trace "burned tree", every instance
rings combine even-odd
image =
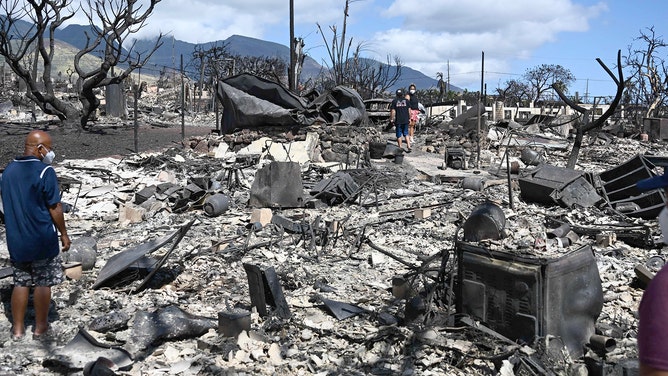
[[[275,57],[259,56],[244,56],[236,55],[234,58],[237,71],[240,72],[247,72],[255,75],[275,82],[280,83],[287,69],[286,63],[283,59]]]
[[[496,89],[499,99],[503,101],[505,105],[512,106],[519,106],[531,100],[531,90],[529,86],[525,83],[517,80],[510,80],[505,82],[505,86],[502,88],[498,88]]]
[[[160,35],[152,50],[142,53],[134,51],[134,42],[128,50],[124,46],[126,39],[144,26],[154,7],[161,0],[150,0],[146,8],[136,0],[88,0],[82,9],[90,24],[90,31],[86,33],[86,46],[75,55],[73,64],[77,77],[78,98],[81,106],[60,98],[56,93],[52,77],[53,61],[56,54],[55,31],[66,21],[74,16],[76,9],[71,8],[72,0],[12,0],[0,2],[0,9],[4,15],[0,20],[0,53],[13,71],[27,85],[26,96],[45,113],[57,116],[63,125],[74,125],[78,122],[80,127],[85,129],[90,118],[94,114],[100,103],[95,94],[97,89],[113,84],[121,83],[135,70],[143,66],[153,53],[162,44]],[[93,68],[86,68],[82,62],[85,58],[99,53],[101,60],[99,64]],[[119,74],[109,75],[114,67],[125,67]],[[41,67],[41,77],[38,77],[38,67]]]
[[[617,86],[616,94],[608,109],[598,118],[594,119],[592,111],[585,108],[577,104],[566,96],[557,84],[552,85],[553,88],[564,102],[572,108],[581,114],[576,123],[575,127],[576,131],[576,135],[571,153],[568,160],[566,167],[572,169],[576,165],[584,134],[594,130],[600,129],[605,123],[605,122],[615,111],[620,102],[625,86],[622,69],[621,60],[621,50],[619,49],[617,57],[618,77],[613,74],[608,67],[604,64],[600,58],[596,58],[597,61],[613,80]]]
[[[575,78],[569,70],[559,65],[543,64],[527,70],[524,75],[527,84],[531,90],[534,104],[540,100],[550,87],[557,88],[563,92],[567,92],[568,86]]]
[[[349,85],[358,91],[363,98],[373,98],[386,91],[400,78],[401,62],[398,57],[394,57],[394,67],[391,63],[391,57],[388,55],[386,65],[373,60],[360,57],[359,51],[356,51],[350,65],[350,71],[348,74],[351,80]]]
[[[346,0],[345,5],[342,31],[339,35],[337,25],[329,26],[332,33],[332,39],[329,43],[320,25],[317,25],[329,56],[329,61],[324,64],[329,65],[333,84],[350,86],[358,91],[363,98],[370,98],[386,90],[394,84],[400,76],[402,64],[398,57],[387,57],[387,65],[370,59],[363,58],[362,53],[364,49],[364,44],[360,43],[352,50],[353,38],[347,39],[346,33],[349,4],[356,0]],[[394,65],[390,64],[394,60]]]
[[[641,117],[657,117],[660,107],[665,106],[668,96],[668,68],[664,59],[660,57],[660,51],[668,46],[668,45],[661,37],[656,35],[654,27],[649,27],[646,32],[641,32],[640,36],[635,39],[643,44],[641,46],[628,46],[628,56],[625,57],[625,66],[630,68],[631,75],[628,80],[629,84],[627,91],[629,104],[639,104],[645,109]]]
[[[192,54],[192,59],[190,64],[199,72],[199,80],[197,93],[200,100],[205,88],[210,91],[213,91],[215,86],[224,73],[229,76],[236,69],[233,67],[234,61],[228,50],[228,44],[224,43],[220,45],[215,43],[208,48],[205,48],[204,45],[196,45]]]

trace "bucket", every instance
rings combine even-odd
[[[529,148],[526,148],[521,151],[521,155],[520,158],[524,164],[529,165],[538,165],[543,162],[542,156],[536,151]]]
[[[402,164],[404,159],[404,155],[399,154],[394,157],[394,163],[397,164]]]
[[[463,235],[465,241],[470,241],[475,242],[487,239],[496,240],[502,238],[502,232],[505,226],[505,216],[502,209],[494,203],[488,202],[477,206],[472,212],[463,225],[464,234]]]
[[[229,198],[223,194],[217,193],[206,198],[203,205],[203,209],[208,216],[214,217],[219,215],[228,210],[229,206]]]
[[[484,187],[484,180],[478,177],[465,177],[462,181],[462,188],[467,189],[469,189],[475,191],[481,191]]]

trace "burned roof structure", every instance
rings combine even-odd
[[[365,117],[366,111],[364,103],[360,96],[354,89],[343,86],[338,86],[309,100],[295,95],[279,84],[247,73],[243,73],[223,80],[218,84],[217,95],[225,109],[222,119],[221,128],[222,133],[229,133],[238,128],[250,128],[272,126],[281,126],[296,127],[310,125],[316,123],[344,123],[350,125],[359,125]]]

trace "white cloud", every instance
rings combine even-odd
[[[365,44],[369,56],[385,61],[388,54],[399,56],[404,64],[431,76],[438,72],[445,72],[449,61],[451,74],[461,86],[475,87],[480,75],[481,63],[481,52],[485,50],[485,71],[507,71],[512,62],[530,57],[536,49],[556,40],[565,32],[584,32],[589,29],[591,20],[608,10],[604,2],[582,6],[582,0],[518,0],[501,2],[497,0],[482,0],[467,2],[459,0],[434,0],[428,1],[406,0],[357,0],[351,2],[348,19],[349,37]],[[235,34],[288,44],[289,28],[289,2],[285,0],[197,0],[187,1],[161,0],[147,24],[136,37],[152,37],[161,32],[177,39],[193,43],[208,42],[225,39]],[[326,54],[322,38],[317,31],[318,22],[325,33],[331,33],[328,26],[335,25],[340,29],[343,18],[344,1],[294,0],[296,36],[306,38],[306,51],[317,59]],[[77,15],[71,23],[85,24],[86,20]]]
[[[451,75],[456,76],[462,85],[475,87],[475,81],[480,79],[481,53],[485,51],[485,71],[506,71],[513,60],[529,57],[534,49],[554,40],[563,32],[582,32],[588,30],[590,20],[608,9],[604,3],[587,6],[579,5],[570,0],[517,0],[510,2],[501,2],[494,0],[481,0],[474,2],[464,2],[453,0],[435,0],[424,6],[419,6],[413,1],[395,1],[382,13],[383,17],[403,17],[402,28],[375,33],[372,43],[380,50],[400,56],[404,64],[428,74],[445,71],[449,60]]]

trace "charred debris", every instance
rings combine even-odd
[[[66,160],[57,165],[74,242],[64,264],[69,280],[54,289],[51,336],[38,345],[9,340],[9,321],[3,321],[3,345],[16,350],[0,354],[0,372],[71,374],[375,374],[628,375],[637,373],[636,312],[644,286],[665,261],[655,218],[665,203],[663,192],[639,193],[634,186],[637,180],[657,174],[668,162],[661,154],[663,140],[645,141],[620,120],[584,135],[576,168],[568,168],[576,119],[558,117],[535,123],[491,122],[483,118],[480,131],[472,114],[466,119],[429,121],[418,130],[413,154],[398,148],[392,131],[365,125],[355,112],[361,105],[345,91],[291,111],[274,108],[279,123],[289,118],[304,120],[299,128],[276,124],[187,139],[179,146],[159,152],[89,160]],[[244,82],[228,82],[219,88],[229,107],[249,93]],[[11,268],[3,269],[3,299],[7,310]],[[232,112],[241,117],[248,108]]]

